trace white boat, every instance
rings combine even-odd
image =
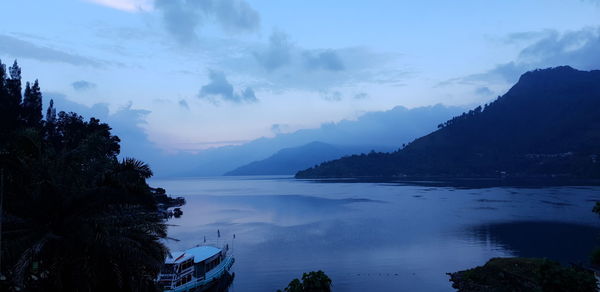
[[[225,244],[224,248],[219,248],[212,246],[197,246],[182,252],[174,252],[166,260],[157,279],[159,286],[165,291],[173,292],[194,291],[202,291],[210,287],[214,284],[230,270],[234,262],[233,256],[228,254],[229,250],[229,246]]]

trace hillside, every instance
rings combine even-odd
[[[313,166],[323,161],[340,158],[345,155],[364,152],[374,148],[366,146],[362,147],[358,146],[341,146],[328,144],[320,142],[314,142],[298,147],[286,148],[279,151],[273,155],[263,160],[253,162],[235,169],[225,174],[230,176],[243,175],[290,175],[294,174],[300,170]],[[379,149],[385,149],[385,147],[376,147]]]
[[[236,168],[255,161],[266,159],[283,149],[297,147],[316,141],[334,145],[364,145],[368,143],[378,143],[367,149],[359,148],[356,153],[373,149],[377,151],[388,151],[434,130],[439,123],[463,111],[465,108],[436,105],[409,109],[399,106],[386,111],[368,112],[360,116],[355,120],[344,120],[334,123],[326,123],[315,129],[304,129],[289,133],[281,133],[269,138],[265,137],[254,140],[241,145],[219,147],[201,151],[195,154],[189,153],[182,153],[175,155],[158,155],[159,151],[147,151],[143,153],[135,152],[141,157],[149,161],[156,169],[160,170],[159,176],[208,176],[221,175]],[[307,167],[315,164],[308,164]],[[337,157],[326,158],[333,159]]]
[[[600,71],[580,71],[567,66],[526,72],[513,87],[503,96],[483,107],[478,107],[439,125],[438,130],[414,141],[401,150],[391,153],[372,153],[368,155],[357,155],[323,163],[317,167],[298,172],[296,176],[300,178],[339,177],[457,176],[463,177],[502,176],[528,177],[536,176],[600,177],[600,89]]]

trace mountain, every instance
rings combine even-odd
[[[153,167],[159,170],[159,175],[164,177],[173,176],[210,176],[221,175],[236,168],[249,163],[265,159],[285,148],[298,147],[314,141],[318,141],[333,145],[347,145],[343,147],[355,146],[359,151],[367,151],[372,149],[378,151],[388,151],[427,133],[435,129],[437,124],[463,111],[465,108],[437,105],[410,109],[399,106],[387,111],[365,113],[354,120],[345,120],[335,123],[327,123],[318,128],[301,130],[291,133],[279,134],[270,138],[260,138],[241,145],[220,147],[206,150],[193,154],[181,154],[164,157],[160,160],[149,157],[141,157],[151,162]],[[376,144],[370,141],[377,141],[376,145],[366,148],[365,144]]]
[[[367,152],[375,147],[365,146],[345,146],[333,145],[320,142],[312,142],[299,147],[286,148],[279,151],[273,155],[263,160],[253,162],[237,168],[225,174],[230,176],[241,175],[290,175],[308,167],[313,166],[323,161],[336,159],[346,155]]]
[[[478,107],[439,125],[439,129],[410,143],[404,148],[392,153],[372,153],[368,155],[355,155],[324,163],[318,166],[296,173],[297,178],[345,177],[451,176],[459,177],[482,177],[497,176],[532,177],[537,176],[600,177],[600,71],[579,71],[570,67],[564,66],[525,73],[505,95],[484,107]]]

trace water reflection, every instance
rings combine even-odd
[[[235,273],[226,273],[214,283],[215,284],[208,289],[204,291],[208,292],[225,292],[230,291],[230,289],[234,281],[235,275]]]
[[[493,242],[493,244],[513,253],[515,256],[528,257],[539,257],[548,258],[559,261],[566,264],[575,263],[588,263],[591,251],[600,244],[600,228],[593,226],[560,222],[529,222],[513,222],[481,225],[473,228],[470,231],[473,236],[482,243],[486,243]]]
[[[596,215],[591,212],[594,200],[600,197],[600,187],[505,188],[460,188],[430,185],[412,185],[384,182],[358,183],[354,182],[316,183],[281,177],[271,178],[209,178],[154,181],[152,185],[164,187],[172,193],[185,196],[187,203],[183,208],[184,216],[170,221],[169,236],[181,240],[167,242],[172,250],[183,250],[202,242],[205,235],[209,242],[216,242],[217,228],[221,234],[220,243],[231,242],[234,234],[233,251],[237,260],[232,270],[237,274],[229,291],[275,291],[287,286],[290,280],[310,270],[324,270],[333,280],[336,291],[453,291],[445,273],[464,269],[483,264],[491,257],[515,255],[552,257],[566,253],[561,248],[582,251],[576,255],[565,255],[565,260],[586,258],[590,243],[596,232],[584,228],[600,222]],[[560,234],[566,234],[573,242],[561,242]],[[541,248],[548,242],[556,242],[556,247]]]

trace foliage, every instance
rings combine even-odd
[[[286,292],[331,292],[332,281],[324,272],[319,270],[320,271],[314,271],[307,273],[303,273],[301,282],[299,279],[293,279],[283,291]]]
[[[564,267],[557,263],[546,259],[518,258],[493,258],[484,265],[476,268],[449,274],[454,288],[461,292],[495,292],[506,291],[523,292],[527,291],[536,292],[557,292],[561,291],[582,292],[589,292],[596,291],[596,281],[593,272],[575,267]]]
[[[592,210],[592,212],[596,213],[596,214],[600,215],[600,202],[596,202]]]
[[[591,255],[591,259],[590,259],[593,266],[600,267],[600,248],[597,248],[593,250]],[[592,210],[592,212],[596,213],[596,214],[600,215],[600,202],[596,202]]]
[[[109,126],[92,117],[87,121],[75,113],[56,112],[52,101],[42,121],[42,94],[37,79],[32,86],[27,82],[23,99],[21,95],[20,69],[15,61],[7,76],[5,66],[0,62],[0,163],[4,183],[3,188],[1,271],[6,278],[0,282],[1,290],[52,291],[146,291],[155,289],[154,280],[168,250],[159,240],[166,237],[166,226],[158,211],[155,193],[145,182],[153,173],[147,164],[132,158],[118,159],[120,139],[112,134]]]
[[[416,140],[395,152],[354,155],[323,163],[318,166],[297,173],[297,178],[336,177],[392,177],[415,176],[478,177],[510,176],[515,177],[549,177],[562,176],[592,178],[600,178],[600,91],[600,71],[579,71],[569,67],[558,67],[526,73],[506,94],[483,108],[479,107],[439,125],[439,130]]]

